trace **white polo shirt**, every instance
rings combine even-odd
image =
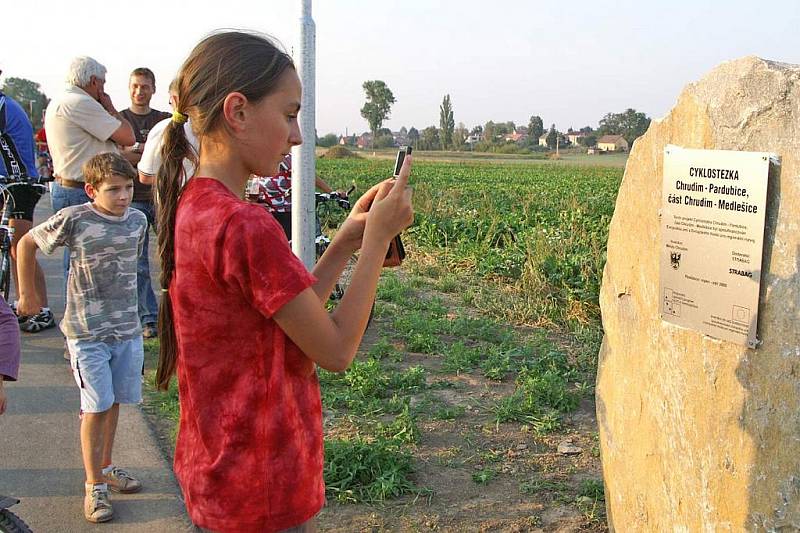
[[[100,103],[79,87],[69,86],[64,92],[53,99],[47,107],[45,122],[49,151],[52,157],[55,176],[76,181],[84,181],[82,166],[88,159],[100,153],[119,152],[116,144],[110,140],[111,135],[120,127],[121,121],[108,113]]]
[[[162,163],[161,152],[165,132],[172,119],[168,118],[161,121],[154,126],[150,131],[143,150],[142,156],[137,166],[138,170],[143,174],[150,176],[156,176]],[[185,134],[190,145],[196,155],[199,154],[199,143],[192,129],[190,121],[188,121],[183,124]],[[184,182],[193,176],[195,169],[193,164],[188,158],[184,158],[183,163],[184,174],[182,182]]]

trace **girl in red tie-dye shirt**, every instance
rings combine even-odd
[[[410,159],[396,181],[383,181],[362,196],[311,274],[291,253],[280,226],[264,208],[242,200],[249,174],[273,175],[283,157],[302,141],[297,121],[302,89],[290,57],[261,35],[239,32],[215,33],[197,44],[176,77],[178,107],[164,139],[164,162],[157,176],[162,287],[168,288],[160,310],[161,349],[157,379],[163,388],[177,371],[181,409],[174,468],[184,493],[189,514],[197,526],[216,531],[314,531],[314,518],[324,503],[323,454],[320,394],[314,366],[341,372],[351,364],[366,326],[380,271],[390,240],[412,222],[411,190],[407,187]],[[349,257],[360,247],[359,261],[348,291],[336,310],[329,314],[323,306]],[[194,158],[181,125],[189,118],[201,145],[195,177],[181,186],[182,158]]]

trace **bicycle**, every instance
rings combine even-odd
[[[336,192],[326,193],[315,193],[315,211],[316,225],[315,250],[317,261],[320,258],[332,241],[325,233],[325,229],[335,230],[339,224],[338,213],[332,210],[331,206],[336,206],[345,213],[349,213],[351,206],[348,196],[354,191],[355,185],[343,195]],[[331,301],[341,300],[346,289],[350,284],[357,260],[354,255],[349,258],[330,296]],[[369,319],[373,317],[371,311]]]
[[[32,181],[0,175],[0,197],[2,201],[2,212],[0,216],[0,294],[7,302],[10,294],[11,272],[11,250],[15,229],[10,225],[9,221],[14,210],[14,198],[11,191],[12,187],[27,185],[42,189],[42,195],[48,190],[43,183],[50,180],[38,178]]]
[[[0,533],[31,533],[32,531],[26,523],[8,508],[20,502],[18,499],[1,495],[0,496]]]
[[[325,193],[315,192],[315,219],[316,223],[315,252],[316,260],[320,258],[332,241],[324,231],[328,230],[334,230],[338,227],[342,220],[349,212],[351,207],[349,197],[355,189],[355,184],[348,191],[343,194],[337,192]],[[343,297],[347,288],[351,282],[353,273],[358,259],[354,255],[349,258],[329,297],[329,302],[331,307],[335,306]],[[247,187],[247,199],[252,202],[264,205],[265,209],[269,207],[268,191],[257,179],[251,179]],[[373,317],[375,305],[373,301],[367,325],[369,326]]]

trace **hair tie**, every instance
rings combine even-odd
[[[174,110],[172,116],[172,121],[178,124],[184,124],[188,119],[188,115],[178,112],[180,111]]]

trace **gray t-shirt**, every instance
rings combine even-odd
[[[102,214],[89,203],[62,209],[30,232],[38,247],[46,254],[50,254],[60,245],[70,249],[70,263],[65,314],[60,326],[64,335],[71,339],[109,342],[126,340],[142,335],[137,304],[137,260],[142,249],[147,226],[145,215],[130,207],[123,216],[118,217]]]

